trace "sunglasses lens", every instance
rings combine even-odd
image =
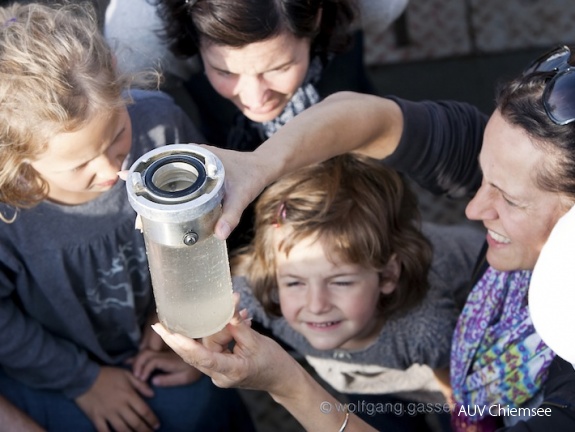
[[[527,75],[536,72],[547,72],[564,69],[569,66],[569,62],[571,54],[570,49],[566,46],[561,46],[545,54],[531,63],[531,64],[528,68],[524,70],[523,75]]]
[[[575,120],[575,69],[560,73],[549,82],[544,92],[543,99],[545,109],[549,117],[557,124],[564,125],[570,123]]]

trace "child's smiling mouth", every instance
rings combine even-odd
[[[322,330],[323,329],[331,329],[339,325],[339,324],[343,321],[340,320],[336,321],[332,321],[316,322],[312,322],[306,321],[305,324],[309,328]]]

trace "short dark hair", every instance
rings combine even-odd
[[[556,72],[538,72],[520,76],[500,86],[496,98],[496,108],[507,122],[524,130],[533,140],[533,144],[549,155],[541,165],[537,173],[536,181],[539,187],[544,190],[563,194],[575,200],[575,122],[565,125],[558,125],[551,120],[545,110],[542,98],[546,85]]]
[[[199,0],[195,2],[186,2],[182,0],[155,0],[158,8],[158,13],[164,24],[162,35],[172,52],[179,57],[190,57],[198,53],[201,41],[239,48],[255,42],[260,42],[273,37],[286,30],[298,38],[310,38],[312,42],[312,52],[324,57],[331,52],[340,52],[348,48],[351,38],[350,28],[357,15],[355,0]],[[317,17],[321,10],[321,21],[318,28]]]

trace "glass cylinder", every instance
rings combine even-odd
[[[221,161],[212,153],[200,146],[191,144],[178,145],[174,144],[155,149],[143,155],[130,168],[126,184],[129,202],[141,219],[158,316],[163,325],[173,331],[195,339],[210,335],[222,329],[233,315],[234,309],[230,271],[225,241],[217,239],[213,234],[214,225],[220,215],[225,172]]]

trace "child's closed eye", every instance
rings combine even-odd
[[[354,282],[349,280],[342,280],[340,281],[332,281],[332,283],[333,285],[342,287],[351,286],[355,283]]]
[[[88,164],[88,162],[84,163],[71,169],[71,172],[78,172],[85,168]]]

